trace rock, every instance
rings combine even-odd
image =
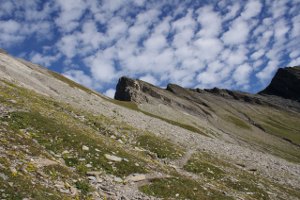
[[[89,147],[84,145],[82,147],[83,152],[84,151],[89,151]]]
[[[69,154],[69,151],[65,150],[62,152],[62,155],[67,154]]]
[[[8,99],[10,100],[6,100],[9,102],[15,104],[17,103],[17,101],[13,99]]]
[[[145,174],[131,174],[133,175],[128,175],[130,176],[126,177],[125,182],[135,182],[142,181],[147,179]]]
[[[116,139],[116,136],[115,135],[111,135],[110,138],[115,139]]]
[[[88,168],[92,168],[92,166],[93,165],[89,164],[84,165]]]
[[[116,177],[115,176],[114,181],[118,183],[122,183],[123,181],[123,179],[119,177]]]
[[[138,147],[134,147],[135,150],[143,152],[144,150],[145,152],[145,150]]]
[[[94,176],[88,176],[88,179],[91,181],[96,181],[98,179]]]
[[[130,199],[125,196],[123,196],[122,195],[121,200],[128,200]]]
[[[86,174],[88,176],[97,176],[102,174],[102,172],[100,171],[87,171]]]
[[[92,176],[98,176],[102,174],[102,172],[98,171],[89,171],[85,174]]]
[[[6,174],[0,173],[0,178],[2,178],[5,182],[8,178],[8,176],[4,175]]]
[[[121,162],[123,159],[119,157],[113,155],[105,154],[105,158],[106,158],[111,161],[117,162]]]
[[[123,141],[120,139],[117,140],[117,141],[122,144],[123,144]]]

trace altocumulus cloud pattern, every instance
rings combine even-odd
[[[57,0],[48,1],[36,0],[0,0],[0,46],[8,50],[11,54],[25,58],[55,70],[72,79],[87,86],[103,92],[109,96],[113,96],[115,83],[119,77],[124,75],[141,79],[162,87],[171,82],[187,87],[209,88],[214,87],[227,88],[252,92],[258,91],[268,83],[278,67],[300,65],[300,0],[224,0],[220,1],[190,0],[158,0],[154,1],[138,0]]]

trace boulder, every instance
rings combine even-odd
[[[123,159],[119,157],[113,155],[105,154],[105,156],[104,154],[105,158],[111,161],[117,162],[121,162]]]

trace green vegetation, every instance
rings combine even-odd
[[[196,181],[193,180],[180,177],[176,177],[178,178],[174,178],[156,179],[152,180],[150,184],[140,187],[139,189],[146,194],[162,198],[171,199],[188,199],[193,200],[204,199],[202,200],[211,199],[223,199],[221,200],[233,199],[232,197],[226,196],[220,192],[215,190],[209,189],[204,189],[201,185],[201,184]]]
[[[61,165],[55,164],[51,165],[50,165],[43,167],[43,172],[50,176],[51,179],[54,180],[62,179],[73,178],[78,178],[72,172],[65,167]]]
[[[255,182],[254,182],[250,179],[240,181],[240,180],[233,181],[229,179],[228,179],[224,181],[226,186],[238,191],[243,192],[247,194],[251,197],[255,199],[257,199],[268,200],[269,198],[268,194],[262,189],[257,186]]]
[[[91,193],[92,189],[88,182],[84,181],[77,181],[75,184],[77,189],[78,189],[80,190],[82,194],[87,195],[90,191]]]
[[[297,113],[290,112],[288,113],[284,111],[280,110],[272,109],[268,109],[260,106],[260,112],[257,113],[247,112],[247,115],[268,133],[275,136],[283,141],[285,140],[292,144],[289,146],[283,143],[282,145],[274,144],[267,142],[263,141],[259,141],[268,151],[268,152],[272,154],[280,157],[291,162],[298,163],[300,162],[300,155],[299,151],[295,145],[300,145],[300,125],[299,121],[300,115]]]
[[[198,160],[189,160],[187,164],[184,167],[185,170],[198,174],[202,174],[203,175],[207,178],[212,179],[218,179],[223,177],[224,176],[224,172],[219,168],[211,164],[197,159]]]
[[[234,190],[239,193],[243,194],[254,199],[269,199],[269,195],[262,189],[257,185],[262,185],[261,180],[257,179],[254,175],[248,173],[240,170],[233,165],[225,162],[206,153],[202,152],[194,155],[187,163],[183,168],[188,171],[196,174],[200,174],[207,178],[208,180],[212,181],[216,181],[222,184],[228,190]],[[221,166],[225,169],[221,169],[220,167]]]
[[[162,159],[164,158],[175,159],[179,157],[184,153],[182,149],[178,146],[177,146],[170,142],[165,139],[159,137],[151,134],[145,134],[137,137],[137,143],[139,146],[144,148],[156,154],[158,158]]]
[[[202,175],[209,179],[220,179],[224,177],[225,176],[225,172],[217,166],[230,167],[231,167],[229,164],[214,157],[204,152],[200,153],[198,153],[193,155],[189,161],[188,159],[188,161],[184,167],[185,170],[196,174]]]
[[[71,199],[66,195],[64,195],[59,193],[54,189],[45,187],[45,186],[38,183],[37,183],[33,186],[31,181],[31,177],[22,172],[16,173],[9,170],[9,161],[4,158],[0,158],[0,168],[1,174],[4,174],[6,176],[8,180],[5,180],[0,177],[0,182],[1,194],[3,199],[8,199],[21,200],[25,198],[40,199],[47,199],[51,200],[62,199]],[[10,184],[7,183],[9,182]]]
[[[225,120],[229,122],[234,124],[236,126],[243,129],[247,129],[250,130],[251,128],[251,126],[247,124],[247,123],[240,119],[236,117],[229,115],[228,114],[225,118]]]
[[[88,170],[84,165],[91,164],[93,170],[103,169],[109,173],[111,173],[121,177],[126,176],[132,173],[141,173],[145,172],[142,161],[137,159],[120,148],[115,147],[106,143],[98,137],[88,135],[74,127],[70,127],[49,117],[46,117],[37,112],[11,112],[10,118],[6,119],[12,129],[16,131],[20,129],[26,129],[33,133],[32,137],[38,141],[43,146],[47,149],[57,154],[61,154],[65,150],[72,150],[72,152],[63,156],[68,166],[76,167],[79,173],[83,174]],[[130,162],[123,161],[116,163],[110,164],[108,160],[104,156],[104,154],[111,154],[111,152],[118,152],[118,156],[128,159]],[[82,150],[83,145],[89,146],[89,151]],[[139,167],[135,166],[135,162],[140,163]],[[80,158],[85,158],[81,162]]]
[[[296,144],[300,145],[300,128],[299,119],[295,119],[292,117],[288,117],[278,116],[279,115],[272,117],[267,117],[263,119],[261,125],[267,132],[275,135],[282,138],[285,138],[291,141]]]
[[[1,133],[0,142],[1,147],[5,149],[4,154],[4,158],[0,160],[0,172],[4,173],[1,167],[4,162],[8,165],[4,168],[8,169],[11,164],[10,160],[17,160],[22,162],[15,172],[7,172],[9,180],[13,185],[8,185],[6,180],[0,178],[0,189],[6,199],[22,199],[27,197],[37,199],[71,199],[68,195],[61,194],[56,188],[47,188],[38,182],[43,182],[44,179],[37,179],[40,175],[41,171],[50,178],[44,177],[47,180],[54,181],[58,180],[69,184],[76,183],[72,180],[80,180],[75,186],[83,192],[79,199],[86,199],[89,195],[90,189],[85,181],[86,171],[101,171],[121,177],[125,177],[133,173],[146,173],[145,162],[142,154],[138,154],[134,151],[129,150],[106,136],[114,130],[106,129],[111,125],[120,131],[128,132],[132,131],[132,127],[114,121],[103,116],[93,116],[90,114],[79,111],[69,106],[38,94],[34,92],[14,85],[14,84],[3,82],[0,85],[0,98],[2,105],[15,108],[4,116],[6,117],[0,117],[0,123],[5,132]],[[34,162],[26,161],[27,156],[32,156],[53,159],[53,157],[62,157],[67,165],[74,168],[75,171],[69,170],[65,167],[58,165],[51,165],[40,168],[36,167]],[[120,162],[112,162],[105,157],[104,154],[113,154],[124,159]],[[76,118],[82,114],[86,115],[84,120]],[[88,146],[89,150],[83,150],[83,145]],[[50,182],[51,187],[56,184]],[[17,149],[12,148],[16,145]],[[32,190],[33,186],[37,189]],[[24,169],[25,172],[20,172]]]

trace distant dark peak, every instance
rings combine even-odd
[[[274,77],[268,87],[259,93],[259,94],[266,95],[273,95],[282,97],[286,99],[292,99],[290,100],[300,101],[300,66],[294,66],[296,67],[279,68]]]
[[[5,52],[5,50],[0,48],[0,53],[4,54],[8,54],[6,50]]]

